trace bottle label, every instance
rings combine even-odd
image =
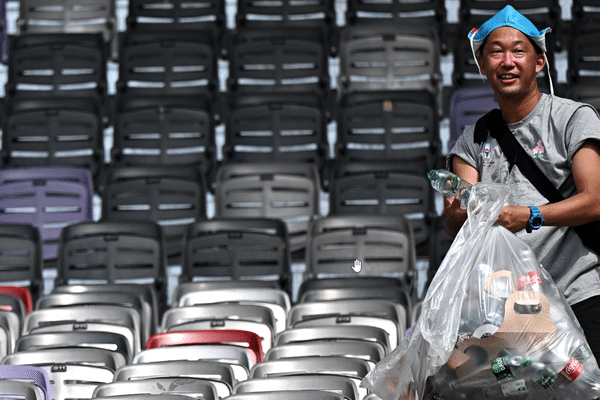
[[[542,387],[543,389],[548,390],[556,380],[556,374],[551,370],[547,368],[542,371],[541,372],[541,377],[535,381],[538,385]]]
[[[588,346],[585,343],[580,346],[577,349],[575,353],[575,357],[578,361],[583,362],[588,361],[591,357],[591,351]]]
[[[520,395],[520,394],[527,393],[528,391],[524,380],[517,380],[517,381],[505,383],[501,385],[502,392],[505,397]]]
[[[491,369],[498,382],[501,383],[506,382],[512,380],[514,376],[508,364],[509,356],[505,356],[503,357],[499,357],[493,360],[491,365]]]
[[[560,373],[564,377],[570,382],[573,382],[583,372],[584,366],[578,361],[574,358],[571,358],[570,360]]]
[[[536,284],[541,285],[542,283],[541,277],[538,271],[530,271],[524,275],[520,276],[517,280],[518,289],[521,290],[526,287],[532,285]]]

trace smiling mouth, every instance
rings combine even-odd
[[[499,78],[501,80],[507,81],[508,80],[513,80],[517,78],[517,76],[516,75],[508,74],[503,74],[505,75],[500,75]]]

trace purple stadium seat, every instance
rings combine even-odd
[[[478,119],[492,109],[499,107],[492,89],[487,86],[476,86],[474,87],[467,87],[456,89],[452,95],[450,105],[450,132],[448,144],[448,151],[451,150],[459,136],[462,135],[463,131],[466,126],[475,124]]]
[[[93,196],[93,181],[89,170],[75,167],[58,166],[49,167],[13,168],[0,170],[0,223],[28,223],[35,226],[39,229],[42,242],[43,259],[47,260],[56,258],[60,234],[63,227],[73,223],[93,220],[92,200]]]
[[[32,381],[39,390],[43,400],[52,400],[51,389],[49,377],[46,371],[38,367],[21,365],[0,365],[0,379],[5,380],[19,380]]]

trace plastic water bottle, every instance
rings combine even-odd
[[[427,175],[433,188],[447,197],[454,198],[459,197],[462,206],[466,208],[470,194],[472,185],[469,183],[463,180],[455,174],[445,169],[430,170]]]

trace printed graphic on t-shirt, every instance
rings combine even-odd
[[[492,146],[490,142],[486,142],[484,146],[483,157],[483,166],[488,167],[492,164],[491,160]]]
[[[543,144],[541,140],[538,140],[536,147],[533,150],[532,158],[537,159],[537,158],[541,158],[543,157],[545,153],[545,149]]]

